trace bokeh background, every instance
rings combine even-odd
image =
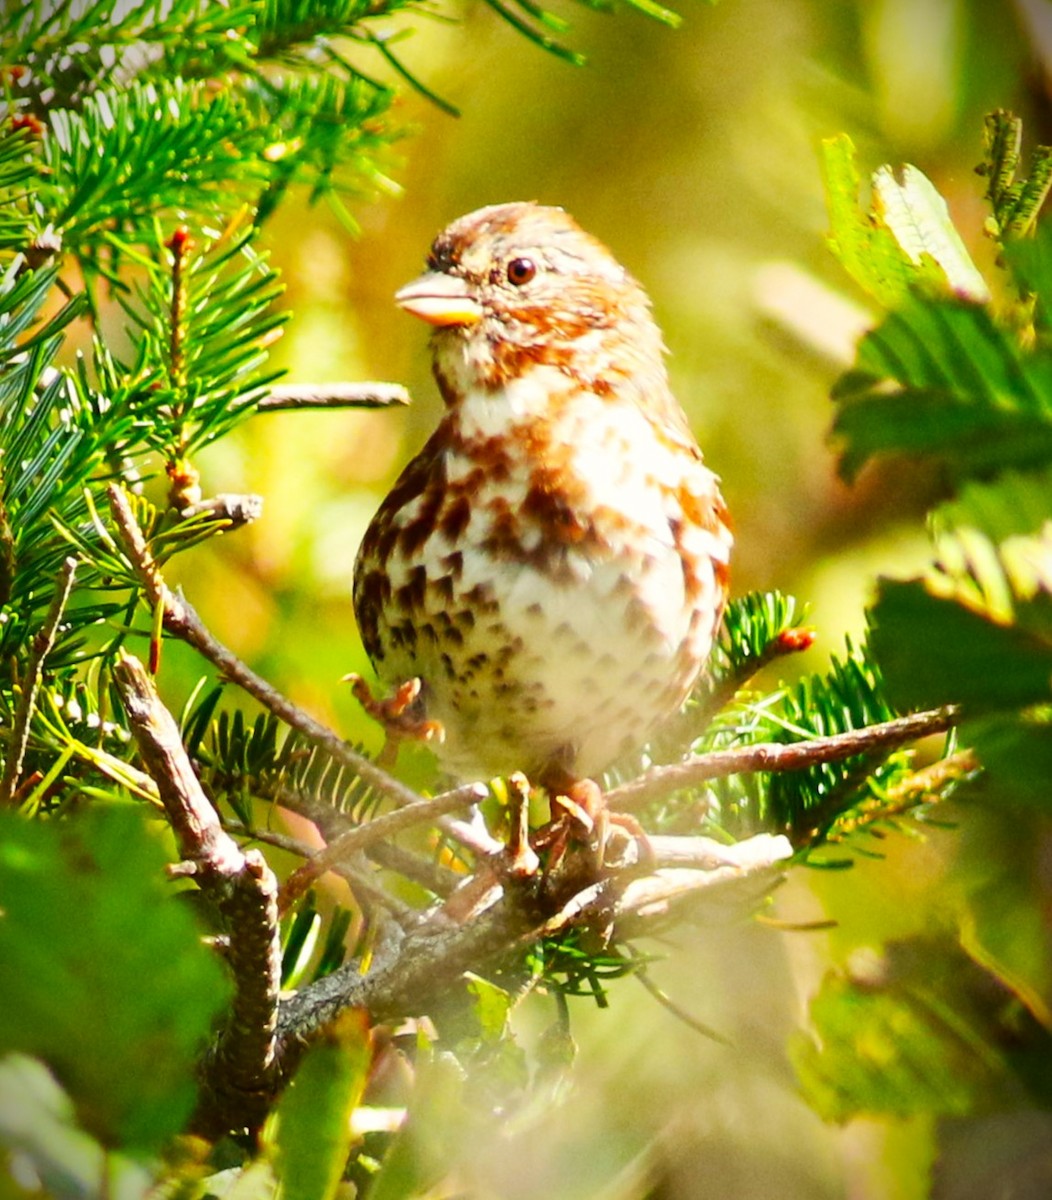
[[[274,355],[293,382],[372,379],[406,382],[415,400],[408,410],[262,416],[200,458],[206,491],[255,490],[267,501],[262,521],[198,554],[183,584],[213,630],[298,702],[355,738],[377,744],[339,677],[366,669],[348,594],[356,546],[384,490],[433,427],[440,405],[429,375],[425,328],[394,309],[391,294],[419,271],[431,237],[449,220],[482,204],[519,198],[561,204],[608,244],[649,290],[669,346],[672,379],[711,465],[721,474],[736,526],[735,589],[778,588],[806,600],[819,639],[801,668],[821,669],[827,655],[864,631],[864,607],[876,575],[915,573],[928,554],[922,512],[941,485],[936,473],[900,463],[879,465],[849,489],[837,479],[829,390],[871,314],[827,249],[818,155],[819,139],[845,130],[855,140],[865,173],[884,162],[914,162],[937,184],[982,268],[995,271],[983,232],[982,115],[996,106],[1020,112],[1033,140],[1048,140],[1045,58],[1052,27],[1048,0],[721,0],[678,0],[683,27],[674,31],[627,9],[612,13],[561,4],[572,25],[564,39],[589,59],[576,68],[531,45],[481,2],[435,8],[444,19],[421,23],[396,48],[407,65],[462,113],[458,119],[404,87],[397,115],[407,132],[389,166],[392,190],[350,205],[360,227],[352,233],[325,206],[287,205],[271,225],[272,260],[283,270],[294,317]],[[728,1046],[700,1037],[629,979],[614,986],[609,1010],[578,1000],[571,1015],[579,1052],[572,1076],[462,1150],[463,1194],[512,1200],[882,1197],[993,1195],[984,1182],[994,1160],[1048,1138],[1048,1129],[934,1131],[927,1120],[824,1126],[797,1095],[785,1048],[825,970],[894,936],[936,927],[947,918],[949,834],[927,833],[840,873],[796,872],[765,916],[793,924],[835,917],[832,931],[793,932],[737,914],[679,932],[651,973],[677,1002],[728,1039]],[[524,1045],[539,1037],[552,1013],[528,1006],[520,1021]],[[426,782],[427,762],[411,754],[403,767],[413,782]],[[384,64],[357,47],[362,68],[383,76]]]

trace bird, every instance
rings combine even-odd
[[[662,722],[681,707],[710,657],[727,602],[732,531],[717,477],[708,467],[668,381],[663,340],[644,289],[602,244],[560,207],[515,201],[483,207],[452,222],[433,241],[423,274],[394,295],[397,306],[431,326],[432,371],[445,406],[436,428],[382,501],[361,542],[354,568],[353,601],[363,645],[381,683],[399,691],[389,714],[433,733],[440,766],[457,781],[485,781],[517,773],[571,804],[595,805],[596,779],[620,756],[641,747]]]

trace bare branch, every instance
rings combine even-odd
[[[438,818],[453,811],[478,803],[486,798],[487,790],[482,784],[470,784],[428,800],[421,800],[349,829],[339,835],[322,850],[314,854],[284,882],[279,895],[279,910],[283,913],[303,894],[319,876],[350,856],[381,840],[389,839],[396,834],[421,823],[436,823]]]
[[[222,827],[217,814],[200,785],[181,740],[177,724],[160,699],[149,675],[138,660],[122,653],[112,670],[142,759],[157,788],[186,864],[182,873],[191,875],[222,915],[229,935],[228,959],[236,988],[230,1015],[205,1064],[202,1097],[194,1123],[199,1132],[217,1135],[233,1127],[256,1126],[264,1117],[275,1086],[276,1027],[281,964],[276,880],[260,851],[243,851]]]
[[[240,527],[259,519],[262,514],[264,502],[262,497],[255,494],[220,493],[212,497],[202,499],[189,504],[180,510],[180,516],[186,519],[204,516],[231,529]]]
[[[311,409],[373,408],[408,405],[411,399],[406,389],[398,384],[382,382],[357,382],[353,383],[287,384],[273,387],[267,395],[257,403],[257,412],[269,412]]]
[[[461,875],[392,843],[374,842],[365,848],[365,855],[379,865],[417,883],[437,896],[446,896],[463,880]],[[269,803],[306,818],[316,825],[326,841],[331,841],[359,825],[349,815],[333,805],[305,797],[294,792],[278,788],[266,790],[261,797]],[[287,835],[267,830],[248,829],[232,818],[225,821],[227,828],[280,847],[308,859],[317,849]]]
[[[16,796],[28,741],[30,723],[39,691],[44,663],[54,646],[61,620],[72,589],[77,564],[75,559],[68,557],[64,561],[60,570],[55,593],[42,627],[35,636],[22,684],[20,700],[11,731],[0,789],[0,808],[12,804]]]
[[[819,763],[840,761],[859,755],[887,752],[924,736],[946,732],[959,723],[961,714],[957,706],[945,706],[839,734],[793,743],[758,743],[692,756],[679,763],[654,768],[637,778],[606,793],[607,803],[615,810],[630,810],[650,798],[717,778],[746,773],[803,770]]]

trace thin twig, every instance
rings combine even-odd
[[[447,896],[462,880],[463,876],[392,843],[375,842],[366,849],[366,856],[381,866],[416,883],[437,896]],[[333,805],[304,797],[292,791],[276,790],[261,797],[266,801],[308,819],[315,825],[328,843],[359,824],[348,815]],[[316,848],[308,847],[311,852]]]
[[[419,912],[390,895],[362,870],[346,862],[331,863],[328,869],[345,879],[352,888],[365,894],[371,901],[384,907],[405,927],[419,921]],[[320,851],[300,839],[276,831],[250,828],[235,818],[227,818],[222,823],[228,832],[240,834],[252,840],[267,844],[302,858],[309,863],[325,850]],[[288,906],[282,905],[279,891],[279,920]]]
[[[189,603],[168,588],[151,554],[125,495],[120,487],[112,484],[108,491],[113,518],[152,607],[162,607],[164,629],[191,645],[230,679],[288,725],[297,729],[334,759],[346,766],[400,807],[421,801],[420,796],[377,766],[336,734],[299,708],[253,671],[211,634]]]
[[[216,1136],[232,1128],[257,1127],[264,1117],[275,1083],[276,1028],[281,967],[281,951],[276,902],[277,881],[259,850],[243,851],[222,827],[217,812],[204,793],[181,740],[177,724],[160,699],[149,674],[138,660],[123,653],[113,666],[113,680],[120,693],[141,757],[156,786],[186,865],[182,873],[191,875],[215,905],[229,932],[228,960],[236,989],[227,1022],[204,1064],[202,1095],[194,1126],[199,1132]]]
[[[276,831],[249,827],[236,818],[223,818],[222,823],[226,831],[276,848],[308,860],[318,852],[317,848],[296,837]]]
[[[350,856],[381,840],[385,840],[420,823],[435,823],[440,816],[477,803],[486,798],[487,790],[482,784],[470,784],[428,800],[421,800],[349,829],[339,835],[322,850],[315,853],[285,881],[279,894],[279,911],[284,913],[311,885],[322,874]]]
[[[408,391],[399,384],[372,381],[351,383],[287,384],[272,387],[268,395],[257,402],[257,412],[271,412],[310,409],[374,408],[408,405],[411,401]]]
[[[264,502],[261,496],[253,494],[220,493],[191,503],[180,509],[179,515],[184,519],[207,516],[210,520],[223,524],[225,528],[238,528],[259,519],[263,511]]]
[[[384,869],[399,875],[415,883],[436,897],[443,898],[449,896],[459,883],[462,877],[445,866],[415,854],[400,846],[388,843],[377,843],[367,849],[366,857]]]
[[[838,819],[833,831],[836,841],[846,837],[868,826],[906,814],[922,803],[940,799],[939,793],[944,789],[974,774],[982,768],[975,750],[964,749],[912,773],[882,793],[867,800],[852,815]]]
[[[449,816],[440,817],[435,823],[444,834],[480,859],[485,859],[503,853],[505,847],[501,841],[490,834],[480,813],[476,812],[472,820],[467,821]]]
[[[422,917],[420,910],[402,901],[382,887],[368,871],[349,863],[343,862],[331,868],[346,881],[363,913],[368,914],[368,907],[363,902],[363,898],[374,906],[384,910],[394,919],[401,928],[407,930],[420,924]],[[357,856],[360,862],[364,862],[364,856]]]
[[[55,644],[60,623],[72,589],[77,564],[75,558],[67,557],[60,569],[55,593],[42,626],[35,636],[22,683],[22,693],[11,731],[0,789],[0,808],[10,805],[16,796],[28,743],[30,724],[40,687],[44,663]]]
[[[682,762],[652,769],[631,782],[619,786],[606,793],[607,803],[616,810],[629,810],[651,797],[730,775],[762,772],[803,770],[820,763],[840,761],[857,755],[888,751],[927,735],[946,732],[960,722],[961,712],[957,706],[945,706],[844,733],[793,743],[758,743],[689,757]]]
[[[726,1046],[734,1045],[729,1039],[696,1017],[676,1002],[650,978],[644,965],[633,975],[638,981],[659,1004],[685,1025],[706,1038]]]

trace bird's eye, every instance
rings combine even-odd
[[[511,260],[508,264],[506,272],[509,283],[517,287],[521,287],[533,279],[536,273],[536,265],[530,258],[521,257]]]

